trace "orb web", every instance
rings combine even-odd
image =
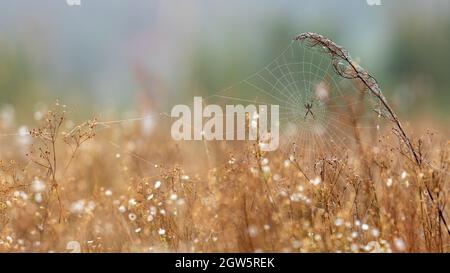
[[[290,154],[294,153],[309,161],[344,153],[349,155],[359,152],[362,145],[367,145],[367,141],[373,141],[381,125],[381,118],[376,112],[376,101],[358,81],[343,78],[334,71],[331,57],[318,47],[310,47],[298,41],[293,41],[278,56],[258,71],[236,84],[209,97],[208,101],[220,101],[226,104],[232,104],[279,105],[280,143],[280,151]]]

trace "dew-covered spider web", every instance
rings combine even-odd
[[[266,65],[253,74],[239,82],[204,99],[204,104],[233,105],[279,105],[280,146],[278,150],[290,157],[293,153],[305,162],[313,163],[324,158],[336,155],[343,156],[354,156],[358,157],[362,147],[367,147],[376,141],[380,128],[386,120],[381,118],[375,109],[380,109],[378,100],[357,80],[346,79],[336,73],[332,59],[329,54],[320,47],[313,47],[303,42],[294,40],[276,57]],[[97,123],[102,126],[97,131],[105,130],[116,124],[122,124],[135,121],[146,122],[170,121],[171,119],[167,113],[160,113],[150,116],[102,122]],[[183,124],[188,128],[194,124]],[[20,133],[11,135],[23,135]]]
[[[306,160],[316,160],[334,155],[353,154],[360,152],[362,146],[374,140],[381,125],[381,119],[374,110],[377,106],[377,101],[358,81],[343,78],[336,73],[333,67],[331,57],[318,47],[311,47],[299,41],[292,41],[282,53],[261,69],[238,83],[209,97],[206,103],[230,104],[279,105],[280,139],[280,151],[291,154],[296,153]]]

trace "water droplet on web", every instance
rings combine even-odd
[[[66,250],[71,253],[81,253],[81,246],[79,242],[77,241],[69,241],[66,245]]]

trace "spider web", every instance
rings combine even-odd
[[[373,143],[384,120],[373,110],[379,107],[376,99],[358,82],[343,78],[334,71],[330,56],[318,47],[310,47],[298,41],[292,41],[279,55],[258,71],[237,83],[204,99],[206,104],[233,105],[239,104],[244,105],[253,104],[257,106],[262,105],[279,105],[280,123],[280,151],[288,157],[294,153],[305,163],[313,163],[318,160],[335,155],[348,155],[358,156],[360,146]],[[96,130],[108,129],[113,125],[129,122],[149,120],[157,121],[163,118],[171,119],[166,112],[137,118],[100,122],[103,127]],[[22,134],[5,134],[0,136],[19,136]],[[193,124],[182,124],[189,129]],[[197,131],[203,128],[192,128]]]
[[[334,71],[331,58],[319,48],[311,48],[298,41],[292,41],[286,49],[282,51],[280,55],[254,74],[234,85],[209,97],[206,101],[222,104],[232,104],[279,105],[280,123],[280,150],[285,153],[297,153],[305,160],[316,160],[343,152],[350,155],[360,152],[359,148],[374,140],[381,125],[381,118],[373,111],[377,106],[376,101],[362,85],[356,81],[342,78]]]

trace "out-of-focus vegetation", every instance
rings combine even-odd
[[[177,3],[144,1],[126,7],[123,1],[108,0],[108,4],[93,1],[74,9],[43,0],[27,6],[15,2],[0,12],[0,252],[166,252],[228,252],[449,252],[449,197],[450,145],[448,136],[450,72],[450,24],[446,1],[434,1],[432,12],[424,13],[423,5],[413,1],[398,1],[371,8],[362,1],[279,1],[240,1],[240,9],[233,3],[181,2]],[[348,147],[340,146],[322,134],[313,142],[309,134],[297,136],[296,143],[284,138],[286,149],[264,154],[257,142],[176,142],[169,137],[170,118],[162,114],[175,104],[192,100],[193,95],[209,95],[242,80],[274,59],[291,41],[294,36],[307,30],[324,34],[349,49],[354,58],[375,76],[392,106],[399,114],[421,162],[414,162],[403,139],[390,126],[382,127],[372,109],[343,108],[347,122],[336,113],[329,124],[337,131],[346,125],[354,139]],[[364,127],[356,110],[371,112],[370,128]],[[342,96],[351,106],[354,99],[365,97],[360,89],[359,95]],[[57,98],[69,105],[50,104]],[[301,105],[294,113],[303,117]],[[98,118],[80,123],[93,114]],[[301,148],[309,146],[312,154]],[[321,148],[334,147],[334,152]],[[28,10],[36,15],[30,19]]]
[[[406,21],[396,32],[387,59],[387,69],[382,78],[386,82],[385,86],[392,90],[392,95],[399,103],[399,107],[410,108],[402,110],[415,114],[438,114],[440,118],[449,116],[450,91],[450,79],[448,76],[450,69],[450,55],[448,48],[450,48],[450,21],[446,20],[423,25],[414,21]]]
[[[17,107],[18,111],[18,115],[29,115],[33,113],[33,111],[28,109],[33,107],[41,93],[39,89],[39,76],[37,75],[37,71],[29,57],[19,48],[15,48],[7,46],[0,41],[0,107],[5,106],[4,104],[11,104]]]
[[[445,11],[448,6],[447,1],[432,1],[431,5],[418,1],[398,1],[377,7],[368,6],[363,1],[329,2],[311,1],[262,2],[247,2],[238,9],[230,3],[213,5],[196,2],[183,5],[183,17],[173,15],[178,9],[170,4],[157,1],[126,6],[113,0],[106,6],[97,2],[75,9],[42,0],[39,5],[30,2],[29,7],[14,2],[2,11],[0,54],[0,104],[12,104],[19,116],[31,116],[20,113],[31,110],[36,101],[59,98],[69,100],[79,107],[79,112],[92,112],[92,108],[117,109],[128,109],[143,97],[151,98],[164,96],[163,107],[168,108],[176,101],[189,100],[193,94],[213,93],[238,81],[253,73],[278,55],[296,34],[307,31],[322,33],[350,49],[354,56],[373,72],[386,94],[392,98],[399,111],[410,116],[436,115],[437,120],[448,121],[449,84],[449,20]],[[143,67],[144,80],[136,78],[135,66]],[[36,10],[36,16],[28,17],[29,10]],[[96,20],[100,14],[106,14],[101,21]],[[53,10],[57,15],[46,14]]]

